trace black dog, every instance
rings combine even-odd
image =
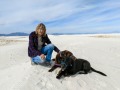
[[[97,72],[98,73],[104,76],[108,76],[102,72],[98,71],[91,67],[90,63],[86,60],[82,59],[78,59],[74,56],[73,55],[70,51],[66,50],[65,50],[63,51],[58,55],[57,54],[55,59],[53,60],[58,61],[59,61],[60,66],[61,64],[61,69],[56,77],[56,78],[60,79],[60,78],[63,74],[64,76],[73,75],[79,72],[79,74],[86,74],[90,72],[91,71]],[[48,71],[50,72],[57,68],[59,66],[55,65]]]

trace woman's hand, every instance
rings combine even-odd
[[[45,59],[45,55],[43,54],[40,55],[41,59],[45,60],[43,59]]]

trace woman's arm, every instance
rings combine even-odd
[[[30,57],[35,57],[33,56],[41,55],[41,52],[40,51],[35,49],[33,39],[34,38],[32,34],[32,32],[29,36],[29,45],[28,49],[29,47],[28,53],[30,53]]]
[[[52,43],[51,42],[47,34],[46,33],[47,43],[48,44]],[[58,53],[61,51],[55,46],[54,47],[54,51]]]

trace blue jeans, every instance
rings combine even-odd
[[[39,55],[34,57],[32,57],[32,61],[36,63],[42,63],[46,60],[48,62],[52,61],[51,60],[52,53],[54,49],[54,45],[53,44],[49,44],[47,45],[41,49],[41,53],[45,55],[46,55],[46,59],[45,60],[41,59],[41,57]]]

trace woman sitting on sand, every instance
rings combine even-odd
[[[36,28],[36,30],[30,33],[29,38],[28,54],[29,57],[31,57],[33,63],[34,62],[35,64],[39,64],[44,63],[48,65],[50,65],[51,58],[53,50],[57,52],[58,54],[60,50],[55,46],[52,44],[51,43],[50,39],[49,39],[47,34],[46,33],[46,28],[44,24],[42,23],[40,23]],[[46,58],[45,56],[46,54]]]

